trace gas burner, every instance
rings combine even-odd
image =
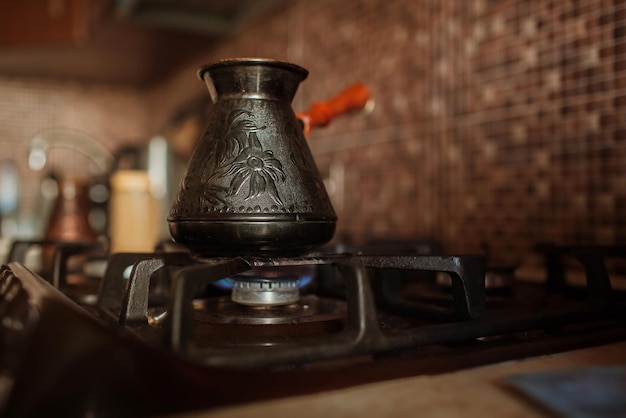
[[[315,267],[311,265],[301,265],[297,266],[253,267],[248,271],[235,275],[231,278],[222,279],[215,283],[218,287],[232,291],[231,295],[232,301],[243,305],[254,306],[278,306],[296,303],[300,297],[300,289],[311,282],[315,274]]]
[[[314,337],[319,338],[340,332],[345,325],[346,304],[342,301],[319,297],[315,295],[305,295],[296,302],[288,305],[274,306],[246,306],[232,301],[228,296],[208,298],[194,301],[193,333],[199,349],[210,348],[275,347],[281,345],[304,343]]]
[[[233,280],[234,284],[232,291],[232,301],[243,305],[254,306],[276,306],[293,304],[298,301],[300,297],[299,293],[298,280],[280,279],[282,280],[269,280],[261,278],[251,278],[246,280],[238,279]]]
[[[198,314],[203,312],[202,321],[207,322],[225,324],[291,324],[295,325],[316,322],[341,320],[345,315],[345,303],[341,301],[318,297],[314,295],[305,295],[292,304],[277,306],[244,306],[225,297],[215,298],[208,298],[194,303],[194,308]]]

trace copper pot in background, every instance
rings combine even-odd
[[[87,181],[78,177],[70,176],[63,176],[58,181],[58,196],[54,205],[44,233],[44,238],[48,240],[53,240],[74,242],[85,241],[96,241],[97,235],[90,225],[89,221],[90,201],[88,195],[89,185]]]
[[[101,234],[106,226],[105,216],[100,209],[101,217],[88,228],[83,225],[85,219],[89,220],[89,215],[94,208],[88,197],[99,196],[91,202],[101,206],[109,192],[92,193],[96,190],[106,189],[106,180],[115,166],[115,158],[107,148],[95,138],[83,132],[62,128],[49,128],[39,132],[31,139],[28,156],[28,165],[30,169],[37,172],[45,170],[47,174],[42,181],[40,192],[41,201],[37,203],[36,216],[44,229],[36,232],[43,234],[43,238],[50,239],[54,235],[55,239],[76,241],[81,238],[88,239],[95,227]],[[58,199],[48,189],[48,182],[57,183]],[[66,232],[55,225],[68,225]],[[55,200],[50,211],[48,203],[53,199]],[[102,186],[92,188],[95,184]]]
[[[53,207],[48,221],[44,231],[44,239],[53,241],[90,243],[98,241],[98,236],[89,223],[90,203],[88,193],[90,184],[87,180],[76,176],[66,175],[58,178],[58,195]],[[44,271],[50,271],[52,268],[55,246],[44,245],[42,249],[42,266]]]

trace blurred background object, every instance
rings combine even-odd
[[[204,117],[207,108],[210,102],[208,96],[184,104],[174,113],[161,132],[151,138],[145,143],[123,146],[117,150],[116,155],[117,170],[142,170],[147,173],[150,183],[150,188],[155,204],[156,227],[158,231],[157,238],[161,241],[170,239],[169,227],[166,219],[180,182],[186,170],[188,161],[205,122]]]
[[[19,181],[17,167],[15,161],[8,159],[1,159],[0,164],[0,234],[13,236],[17,231],[17,221],[19,198]]]
[[[159,231],[156,227],[158,224],[156,219],[157,213],[156,200],[152,194],[151,185],[151,179],[145,170],[117,170],[111,177],[111,197],[109,205],[109,221],[110,253],[127,252],[152,252],[157,244]]]
[[[106,234],[106,207],[108,196],[108,178],[115,166],[114,155],[96,139],[82,132],[69,129],[51,128],[38,132],[31,141],[27,160],[30,169],[37,172],[44,171],[44,176],[39,187],[35,217],[32,222],[44,229],[34,232],[37,236],[51,240],[82,241],[93,241],[100,235]],[[54,187],[52,181],[56,182],[56,190],[52,191]]]

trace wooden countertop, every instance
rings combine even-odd
[[[433,376],[422,376],[369,384],[346,389],[206,411],[200,411],[176,416],[180,418],[216,418],[277,417],[318,418],[377,417],[388,416],[405,417],[414,416],[439,417],[482,417],[486,416],[509,417],[554,417],[547,410],[504,385],[503,379],[512,375],[545,371],[568,370],[590,367],[626,364],[626,341],[612,344],[502,363]]]

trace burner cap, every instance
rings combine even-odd
[[[231,294],[232,301],[241,304],[252,306],[263,306],[286,305],[298,302],[300,294],[299,289],[301,280],[279,279],[274,280],[249,278],[243,279],[238,278],[233,281],[232,296]]]
[[[299,289],[309,284],[315,275],[316,269],[314,265],[290,265],[288,266],[274,266],[252,267],[249,271],[215,282],[216,286],[223,289],[231,290],[231,297],[232,301],[240,304],[252,306],[276,306],[292,304],[298,301],[300,296]]]

